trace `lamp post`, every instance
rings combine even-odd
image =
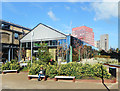
[[[32,64],[32,48],[33,50],[32,46],[32,42],[33,38],[32,40],[33,35],[33,31],[31,31],[31,66]]]

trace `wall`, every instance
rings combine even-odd
[[[4,36],[1,36],[2,40],[1,38],[1,43],[6,43],[11,44],[12,42],[12,32],[11,31],[1,30],[0,28],[0,32],[4,32],[9,34],[9,41],[7,37],[6,39]]]

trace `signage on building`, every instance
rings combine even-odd
[[[18,46],[15,46],[11,45],[13,46],[9,45],[2,45],[3,48],[18,48]]]

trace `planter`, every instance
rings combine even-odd
[[[28,71],[19,71],[22,72],[28,73]]]
[[[72,79],[74,83],[75,81],[75,76],[55,76],[55,81],[58,81],[58,79]]]
[[[111,64],[108,66],[120,68],[120,65],[113,65]]]
[[[104,63],[103,65],[110,65],[108,63]]]
[[[31,79],[38,79],[39,76],[37,75],[28,75],[28,79],[30,80]],[[46,79],[47,81],[46,76],[40,76],[45,79],[43,80],[46,81]]]
[[[116,79],[105,79],[104,82],[107,83],[116,83]]]
[[[67,64],[67,62],[61,62],[61,64]]]
[[[2,72],[3,74],[8,73],[18,73],[18,70],[3,70]]]

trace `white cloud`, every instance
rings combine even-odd
[[[101,20],[110,19],[112,17],[118,17],[118,3],[116,2],[104,2],[107,0],[103,0],[103,2],[98,2],[100,3],[96,2],[98,3],[92,3],[91,5],[94,11],[95,11],[95,15],[94,20],[96,21],[97,20]]]
[[[56,21],[60,19],[56,18],[55,14],[51,11],[50,11],[47,13],[50,18],[54,21]]]
[[[91,6],[80,6],[80,7],[82,10],[91,12],[93,10],[89,7]]]
[[[72,9],[68,6],[64,7],[68,10]]]

